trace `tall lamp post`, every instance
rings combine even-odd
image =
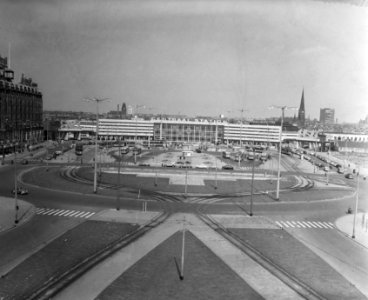
[[[281,155],[282,137],[282,133],[284,114],[285,110],[294,109],[292,110],[297,110],[297,108],[296,107],[280,106],[272,106],[268,108],[271,109],[281,109],[282,113],[281,118],[281,125],[279,139],[279,144],[278,163],[277,181],[276,196],[276,200],[279,200],[280,180],[280,171]]]
[[[15,216],[14,223],[17,225],[19,221],[18,218],[18,212],[19,208],[18,203],[18,194],[17,177],[17,167],[16,169],[17,161],[17,151],[14,145],[14,185],[15,189],[14,187],[15,212]]]
[[[97,98],[93,97],[95,98],[86,98],[83,100],[90,102],[95,102],[96,104],[96,135],[95,146],[94,165],[94,185],[93,192],[96,193],[97,193],[97,162],[98,148],[98,144],[99,124],[99,103],[105,101],[109,99],[110,98]]]
[[[360,167],[358,164],[357,177],[356,195],[355,207],[354,214],[353,225],[353,229],[352,238],[355,239],[355,233],[356,219],[358,207],[359,197],[359,175]]]

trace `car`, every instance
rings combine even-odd
[[[24,165],[28,164],[28,160],[27,159],[23,159],[21,162],[22,165]]]
[[[234,167],[231,165],[225,165],[221,167],[223,168],[221,169],[226,170],[234,170]]]
[[[150,164],[146,162],[142,162],[138,164],[139,166],[148,167],[150,166]]]
[[[195,168],[198,169],[208,169],[208,166],[204,164],[199,164],[198,166],[197,164]]]
[[[17,190],[17,194],[20,195],[26,195],[28,194],[28,190],[26,188],[22,187],[18,187]],[[15,194],[15,189],[13,189],[12,192],[12,194]]]
[[[162,163],[162,167],[175,167],[175,163],[173,162],[171,162],[167,161],[169,162],[164,162]]]
[[[337,169],[337,173],[342,174],[344,174],[344,169],[340,167]]]
[[[330,167],[329,166],[325,166],[324,169],[324,171],[328,172],[330,169]]]
[[[353,179],[353,175],[350,173],[349,173],[345,175],[345,178],[349,179]]]

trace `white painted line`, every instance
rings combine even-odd
[[[313,221],[313,223],[311,220],[311,223],[315,224],[316,226],[320,228],[325,228],[321,226],[318,224],[318,223]]]
[[[89,213],[86,217],[85,215],[85,218],[89,218],[95,214],[95,212],[91,212],[93,213]]]
[[[72,214],[76,212],[74,210],[70,210],[67,214],[64,215],[64,217],[70,216]]]
[[[51,209],[46,213],[44,214],[46,215],[52,215],[60,211],[60,210]]]
[[[309,224],[314,228],[319,228],[315,225],[310,221],[306,222]]]
[[[78,214],[73,217],[79,217],[85,213],[86,212],[82,212]]]
[[[85,213],[81,215],[78,217],[83,218],[91,212],[83,212]]]
[[[334,227],[327,222],[323,222],[324,224],[325,225],[332,229],[334,229]]]
[[[70,212],[70,210],[67,210],[65,211],[58,216],[65,216],[65,214],[69,214]]]
[[[46,209],[42,212],[38,214],[45,215],[52,211],[53,210],[47,209]]]
[[[309,228],[312,228],[311,225],[308,224],[308,222],[303,222],[305,221],[301,222],[302,223]]]
[[[316,222],[324,228],[328,228],[327,229],[330,227],[326,226],[323,222]]]
[[[307,227],[303,224],[302,223],[302,222],[297,221],[296,223],[300,225],[302,228],[306,228]]]
[[[282,224],[277,221],[274,222],[280,227],[283,228]]]
[[[80,211],[75,211],[75,212],[69,215],[69,217],[75,216],[75,215],[80,213]]]
[[[37,214],[39,214],[46,210],[45,208],[37,208],[36,211]]]
[[[282,221],[279,222],[281,223],[285,226],[283,227],[289,228],[290,227],[286,222]]]
[[[334,224],[330,222],[327,223],[335,228]]]
[[[289,222],[292,223],[295,227],[300,228],[300,226],[296,223],[298,222],[292,221]]]
[[[294,228],[294,226],[291,222],[287,221],[284,223],[287,223],[290,227]]]
[[[59,213],[54,214],[54,216],[57,216],[67,211],[63,209],[58,212]]]

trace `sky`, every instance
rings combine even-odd
[[[95,111],[95,105],[82,100],[86,97],[101,97],[110,99],[100,105],[100,112],[114,110],[124,102],[130,106],[146,106],[137,112],[160,114],[184,114],[190,116],[215,116],[222,115],[248,119],[280,116],[280,109],[269,110],[270,105],[299,107],[302,93],[304,88],[306,117],[319,118],[320,108],[335,108],[335,117],[340,122],[356,122],[368,116],[368,6],[359,4],[365,1],[263,0],[201,0],[143,0],[139,1],[97,0],[47,0],[19,1],[1,0],[0,5],[0,55],[7,56],[9,43],[11,43],[11,66],[18,82],[22,73],[36,81],[42,93],[45,110]],[[289,110],[286,115],[293,116],[298,111]]]

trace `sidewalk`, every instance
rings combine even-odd
[[[32,218],[35,213],[35,207],[29,203],[19,199],[17,201],[19,208],[17,216],[18,224],[15,224],[15,199],[10,197],[4,197],[0,196],[0,233],[13,228],[20,226]]]
[[[359,243],[365,247],[368,248],[368,213],[364,212],[366,213],[359,213],[356,215],[355,230],[355,241]],[[352,237],[353,232],[354,214],[349,214],[347,215],[342,217],[336,220],[335,224],[338,229],[346,234],[347,236]]]

